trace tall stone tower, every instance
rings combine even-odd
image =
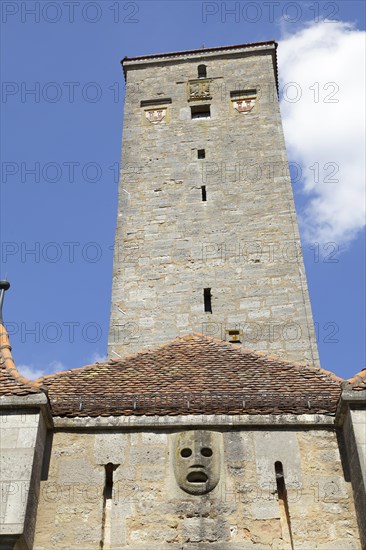
[[[282,169],[286,159],[276,94],[275,43],[265,43],[124,60],[127,86],[119,215],[117,233],[111,331],[111,354],[117,358],[45,376],[36,382],[25,379],[17,369],[1,311],[8,281],[0,281],[0,546],[3,550],[309,550],[366,550],[366,474],[365,463],[366,369],[347,381],[316,366],[275,359],[273,355],[315,363],[316,352],[289,179]],[[243,346],[269,351],[271,355],[241,348]]]
[[[110,358],[117,358],[167,341],[185,333],[198,332],[292,361],[318,364],[318,356],[288,167],[277,93],[276,42],[270,42],[130,58],[122,61],[126,82],[122,158],[116,238],[109,348]]]

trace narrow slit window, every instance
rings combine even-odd
[[[206,65],[202,64],[201,63],[198,67],[198,78],[206,78],[207,76],[207,69]]]
[[[202,201],[205,202],[207,201],[206,186],[201,186],[202,197]]]
[[[210,118],[211,116],[210,109],[210,105],[197,105],[195,106],[191,106],[191,117],[192,119],[205,118]]]
[[[204,311],[208,313],[212,313],[212,306],[211,299],[212,297],[211,292],[211,288],[205,288],[204,291]]]
[[[113,487],[113,473],[119,465],[109,463],[105,465],[105,482],[103,496],[102,527],[101,531],[100,548],[109,548],[110,538],[111,540],[111,525],[112,509]]]
[[[279,499],[280,499],[284,500],[285,492],[285,485],[283,467],[282,463],[280,461],[276,461],[275,464],[275,473],[276,477],[277,491]]]
[[[197,151],[197,155],[198,159],[204,159],[205,157],[205,149],[200,149]]]
[[[294,549],[291,522],[287,492],[285,479],[282,462],[276,460],[275,465],[275,474],[277,489],[278,500],[280,509],[280,515],[282,531],[283,538],[289,542],[292,550]]]
[[[104,493],[106,501],[107,500],[112,499],[113,489],[113,478],[114,466],[112,463],[108,463],[105,467],[105,489]]]

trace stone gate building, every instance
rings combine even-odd
[[[366,547],[365,458],[366,370],[347,382],[320,368],[289,175],[277,95],[276,42],[250,44],[123,59],[126,90],[117,229],[116,234],[108,361],[46,376],[35,382],[24,379],[15,367],[5,326],[1,323],[0,346],[1,472],[1,548],[16,550],[314,550],[359,550]],[[1,282],[1,304],[8,283]]]

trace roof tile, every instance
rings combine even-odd
[[[40,382],[33,382],[23,377],[18,371],[13,359],[11,352],[11,347],[6,329],[1,323],[0,326],[0,396],[23,396],[36,393],[42,393],[41,384]]]
[[[364,368],[358,373],[353,377],[349,379],[343,383],[343,387],[346,389],[350,389],[354,391],[365,391],[366,389],[366,368]]]
[[[61,416],[139,415],[210,414],[231,414],[334,413],[340,396],[342,379],[317,367],[293,364],[199,334],[194,334],[178,338],[154,349],[146,350],[119,360],[115,359],[42,377],[38,382],[47,388],[53,414]]]

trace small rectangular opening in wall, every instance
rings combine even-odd
[[[237,99],[241,98],[250,97],[256,96],[257,92],[257,90],[255,89],[247,89],[245,90],[241,90],[231,91],[230,93],[230,97],[233,99]]]
[[[143,107],[154,106],[158,106],[172,103],[172,99],[170,98],[157,98],[159,99],[141,100],[140,102],[140,106]]]
[[[192,119],[203,118],[210,118],[210,105],[197,105],[195,106],[191,106],[191,117]]]
[[[206,186],[201,186],[202,197],[202,201],[205,202],[207,201],[206,188]]]
[[[197,155],[198,159],[204,159],[205,157],[205,149],[200,149],[197,151]]]
[[[206,78],[207,76],[207,69],[206,65],[202,64],[198,65],[198,78]]]
[[[211,288],[204,288],[204,311],[210,313],[212,313],[211,294]]]

